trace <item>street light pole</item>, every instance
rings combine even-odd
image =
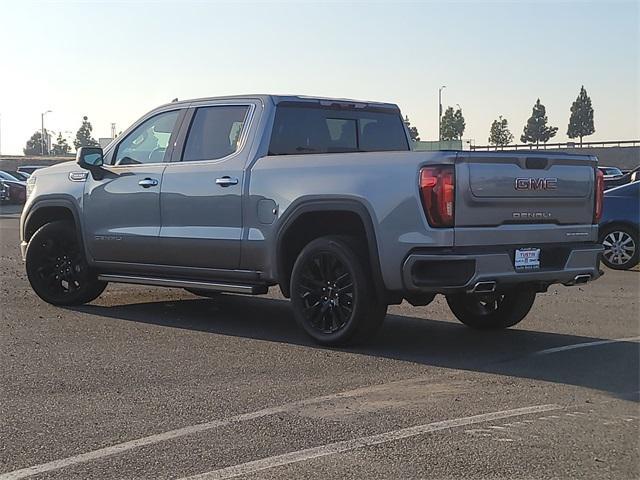
[[[44,117],[47,113],[51,113],[51,110],[44,111],[46,112],[41,113],[41,153],[43,157],[45,154],[45,136],[44,121]],[[48,153],[48,148],[47,150],[47,155]]]
[[[445,84],[438,89],[439,114],[438,123],[438,133],[439,131],[438,140],[440,141],[442,140],[441,129],[442,108],[442,90],[446,88]]]

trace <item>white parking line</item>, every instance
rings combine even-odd
[[[542,355],[583,348],[614,343],[629,342],[636,342],[640,340],[640,337],[630,337],[628,338],[624,338],[607,340],[603,340],[581,343],[546,349],[536,352],[532,355]]]
[[[548,404],[550,405],[540,405],[483,414],[410,427],[375,435],[367,436],[287,453],[220,469],[184,478],[181,480],[223,480],[257,472],[276,467],[349,451],[437,431],[473,424],[529,414],[556,410],[564,408],[558,405]]]
[[[302,407],[333,400],[350,398],[385,389],[392,385],[405,385],[429,380],[429,377],[423,376],[404,380],[375,385],[318,397],[311,398],[278,406],[267,408],[230,417],[168,431],[83,453],[73,456],[5,473],[0,475],[0,480],[16,480],[86,462],[121,453],[136,448],[170,440],[180,437],[197,433],[225,426],[230,424],[243,422],[281,413],[291,412]]]

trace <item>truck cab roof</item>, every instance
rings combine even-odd
[[[342,98],[336,98],[315,96],[293,95],[255,94],[247,94],[245,95],[217,96],[188,99],[168,103],[159,108],[169,105],[185,106],[194,103],[198,103],[210,101],[218,101],[225,100],[238,101],[252,99],[256,99],[260,100],[264,103],[270,102],[275,105],[282,103],[303,103],[318,104],[328,106],[334,105],[358,108],[380,108],[398,110],[398,105],[386,102],[379,102]]]

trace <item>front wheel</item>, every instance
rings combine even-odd
[[[507,291],[488,294],[466,294],[466,293],[450,295],[446,297],[449,307],[458,320],[470,327],[484,330],[508,328],[515,325],[525,318],[533,306],[536,295],[535,291],[525,287],[519,288]]]
[[[298,256],[293,268],[291,280],[291,299],[296,320],[301,327],[318,343],[332,346],[367,340],[374,335],[382,323],[386,314],[387,305],[377,299],[369,267],[364,257],[358,254],[360,250],[354,238],[340,236],[329,236],[319,238],[309,243]]]
[[[28,279],[35,293],[46,302],[56,305],[79,305],[90,302],[99,296],[106,287],[107,283],[97,280],[96,275],[89,269],[80,243],[77,238],[74,223],[66,221],[54,221],[43,226],[35,232],[29,242],[26,253],[26,270]]]

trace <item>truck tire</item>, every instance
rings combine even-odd
[[[508,291],[486,294],[466,294],[466,293],[450,295],[446,297],[449,307],[458,320],[470,327],[481,330],[502,329],[516,325],[528,314],[532,307],[537,293],[530,288],[520,287]]]
[[[80,305],[92,301],[100,295],[106,287],[107,283],[98,280],[87,264],[83,250],[78,240],[73,222],[65,221],[55,221],[46,224],[37,230],[30,240],[26,252],[26,270],[28,279],[33,289],[39,297],[50,304],[62,306]]]
[[[372,337],[380,327],[386,314],[387,305],[377,299],[370,269],[365,258],[358,253],[357,243],[349,236],[325,236],[314,240],[304,247],[294,264],[291,279],[291,299],[297,323],[318,343],[330,346],[344,345],[350,343],[364,342]]]

